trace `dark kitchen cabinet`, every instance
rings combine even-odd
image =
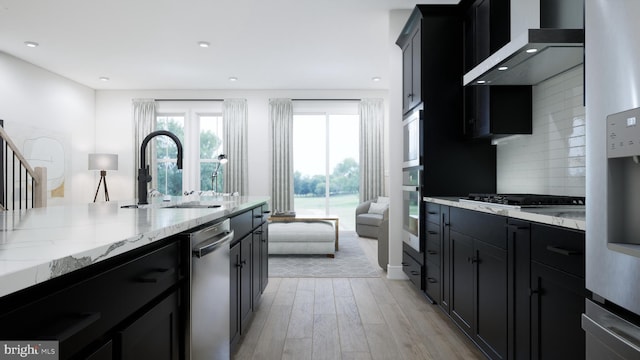
[[[241,264],[240,251],[240,244],[239,242],[230,247],[230,343],[233,345],[237,344],[240,336],[239,303],[240,299],[240,268]]]
[[[502,359],[507,357],[508,345],[508,271],[506,219],[505,217],[456,208],[450,208],[450,230],[449,235],[451,264],[450,287],[450,315],[458,325],[480,348],[491,359]]]
[[[425,291],[428,297],[435,303],[441,303],[441,271],[442,243],[441,214],[441,207],[439,204],[427,203],[425,207],[426,209],[426,223],[425,242],[426,252],[425,259]]]
[[[268,284],[269,275],[268,258],[269,260],[268,245],[268,224],[266,223],[261,224],[260,241],[260,291],[263,292]]]
[[[470,261],[474,256],[473,238],[451,230],[450,237],[451,259],[451,301],[450,312],[452,317],[461,329],[471,337],[475,328],[474,313],[474,294],[475,290],[474,275],[474,271],[475,265]]]
[[[460,4],[464,11],[464,67],[466,73],[510,41],[510,0],[476,0],[464,1]]]
[[[464,90],[464,121],[463,130],[466,137],[473,138],[491,137],[497,135],[532,134],[532,86],[492,86],[468,84]],[[510,41],[510,0],[476,0],[460,3],[465,10],[464,25],[464,68],[467,73],[477,65]]]
[[[230,283],[230,340],[232,349],[237,345],[239,338],[247,332],[254,312],[259,304],[261,296],[268,281],[268,236],[266,218],[269,212],[266,204],[248,210],[231,218],[231,227],[234,231],[234,241],[231,245],[230,252],[230,268],[231,272]]]
[[[408,112],[421,102],[422,98],[421,91],[421,28],[420,24],[416,24],[415,27],[409,36],[409,39],[402,50],[403,68],[403,115]]]
[[[239,289],[240,294],[239,301],[239,316],[241,333],[244,333],[248,324],[249,318],[252,313],[252,247],[253,249],[252,235],[248,235],[240,240],[240,263],[235,265],[239,268]]]
[[[508,235],[508,260],[509,264],[508,281],[509,286],[508,293],[509,298],[508,303],[509,308],[508,313],[512,315],[508,324],[509,332],[508,344],[512,345],[509,351],[508,359],[529,359],[531,352],[530,342],[531,326],[530,310],[531,306],[530,302],[531,296],[530,292],[531,242],[531,222],[509,218],[507,227]]]
[[[414,111],[420,111],[422,119],[422,141],[424,145],[420,157],[423,167],[429,170],[421,172],[421,196],[456,196],[473,192],[484,193],[494,193],[496,189],[496,147],[491,145],[488,138],[469,142],[463,135],[463,88],[461,81],[463,74],[463,19],[458,5],[416,5],[396,42],[403,52],[403,117],[412,116]],[[469,174],[473,174],[474,180],[469,182]]]
[[[126,360],[150,359],[167,360],[176,360],[180,359],[180,348],[179,344],[180,338],[179,303],[178,294],[174,292],[135,321],[119,332],[118,340],[120,353],[119,359]]]
[[[585,288],[584,279],[552,268],[542,264],[532,261],[531,266],[531,359],[585,359],[585,335],[581,327],[581,315],[585,309]]]
[[[531,233],[531,359],[548,359],[585,358],[585,334],[581,327],[581,315],[585,310],[585,302],[586,294],[584,274],[584,255],[585,237],[583,232],[539,224],[532,224]]]
[[[137,359],[141,358],[178,359],[184,352],[184,320],[183,315],[186,311],[184,299],[184,279],[186,262],[180,260],[186,258],[188,250],[175,238],[167,238],[50,280],[19,292],[0,298],[0,338],[7,340],[42,339],[59,340],[59,359],[81,358],[98,359]]]
[[[440,205],[440,231],[442,238],[440,264],[440,307],[473,342],[491,359],[547,359],[584,358],[585,341],[580,321],[586,294],[584,278],[584,231],[580,231],[449,206]],[[429,274],[429,262],[427,253],[426,274]],[[427,208],[434,208],[427,202]],[[427,229],[435,229],[427,224]]]
[[[467,137],[476,138],[490,137],[497,135],[532,134],[532,87],[524,85],[485,86],[467,85],[465,89],[465,117],[464,132]]]
[[[450,311],[450,296],[451,270],[452,266],[451,255],[450,230],[449,221],[449,207],[441,205],[441,222],[440,226],[441,230],[441,251],[442,255],[441,260],[441,297],[440,306],[448,315]]]
[[[423,276],[425,272],[424,267],[424,253],[418,252],[410,246],[403,242],[403,246],[402,263],[404,273],[408,276],[409,280],[420,290],[424,290],[424,276]]]

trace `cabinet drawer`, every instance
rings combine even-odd
[[[266,222],[268,213],[268,209],[267,205],[262,205],[264,206],[259,206],[255,208],[252,210],[253,228],[259,227],[262,223]]]
[[[507,232],[506,228],[507,222],[507,218],[503,216],[483,213],[471,210],[452,207],[450,209],[450,230],[467,235],[482,241],[506,250],[507,236]]]
[[[440,279],[440,266],[427,261],[426,266],[425,291],[436,303],[440,303],[441,286]]]
[[[230,226],[234,233],[234,242],[238,242],[235,239],[241,239],[251,232],[253,228],[253,214],[252,210],[248,210],[240,214],[234,216],[230,218]]]
[[[440,225],[441,221],[440,210],[440,205],[438,204],[427,202],[426,205],[426,218],[428,222],[431,222]]]
[[[426,261],[435,264],[439,266],[441,261],[440,260],[441,254],[440,231],[439,227],[435,224],[431,223],[427,223],[426,248]]]
[[[410,256],[407,252],[403,252],[403,260],[402,264],[403,266],[403,270],[407,275],[412,283],[420,289],[423,290],[422,277],[422,265]]]
[[[97,272],[92,268],[102,263],[78,270],[74,277],[86,274],[85,280],[65,287],[50,295],[28,304],[0,317],[0,321],[3,325],[0,331],[0,339],[48,339],[60,341],[60,354],[62,359],[74,354],[130,316],[177,283],[179,279],[179,243],[175,241],[169,244],[143,255],[125,260],[110,270]],[[33,296],[35,299],[42,290],[34,287]]]
[[[537,224],[532,224],[531,229],[531,259],[555,268],[580,277],[584,277],[585,271],[585,232]]]

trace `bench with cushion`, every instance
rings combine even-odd
[[[331,257],[335,255],[336,233],[333,223],[328,221],[322,221],[302,222],[299,221],[295,222],[273,222],[269,224],[269,254],[325,254]]]

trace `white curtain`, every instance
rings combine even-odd
[[[276,211],[294,210],[293,197],[294,192],[293,181],[293,105],[291,99],[271,99],[269,103],[269,118],[272,131],[271,138],[272,167],[271,185],[272,183],[271,196],[272,204],[271,208]]]
[[[224,192],[232,193],[237,192],[243,195],[247,195],[248,189],[247,125],[248,119],[247,99],[225,99],[223,103],[223,140],[224,152],[227,156],[229,162],[225,165],[224,178]]]
[[[133,99],[132,104],[134,128],[134,172],[135,176],[134,183],[134,194],[137,199],[138,193],[137,180],[138,170],[141,166],[140,161],[140,149],[143,139],[151,132],[155,129],[155,123],[156,103],[154,99]],[[146,156],[147,162],[151,162],[154,153],[153,146],[147,146]]]
[[[384,195],[384,103],[382,99],[362,99],[359,105],[360,125],[360,198],[361,202],[368,200],[375,199],[379,196]]]

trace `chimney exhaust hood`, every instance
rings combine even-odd
[[[569,29],[543,28],[529,30],[497,51],[464,75],[463,80],[464,85],[535,85],[554,76],[581,64],[584,62],[584,29]]]

